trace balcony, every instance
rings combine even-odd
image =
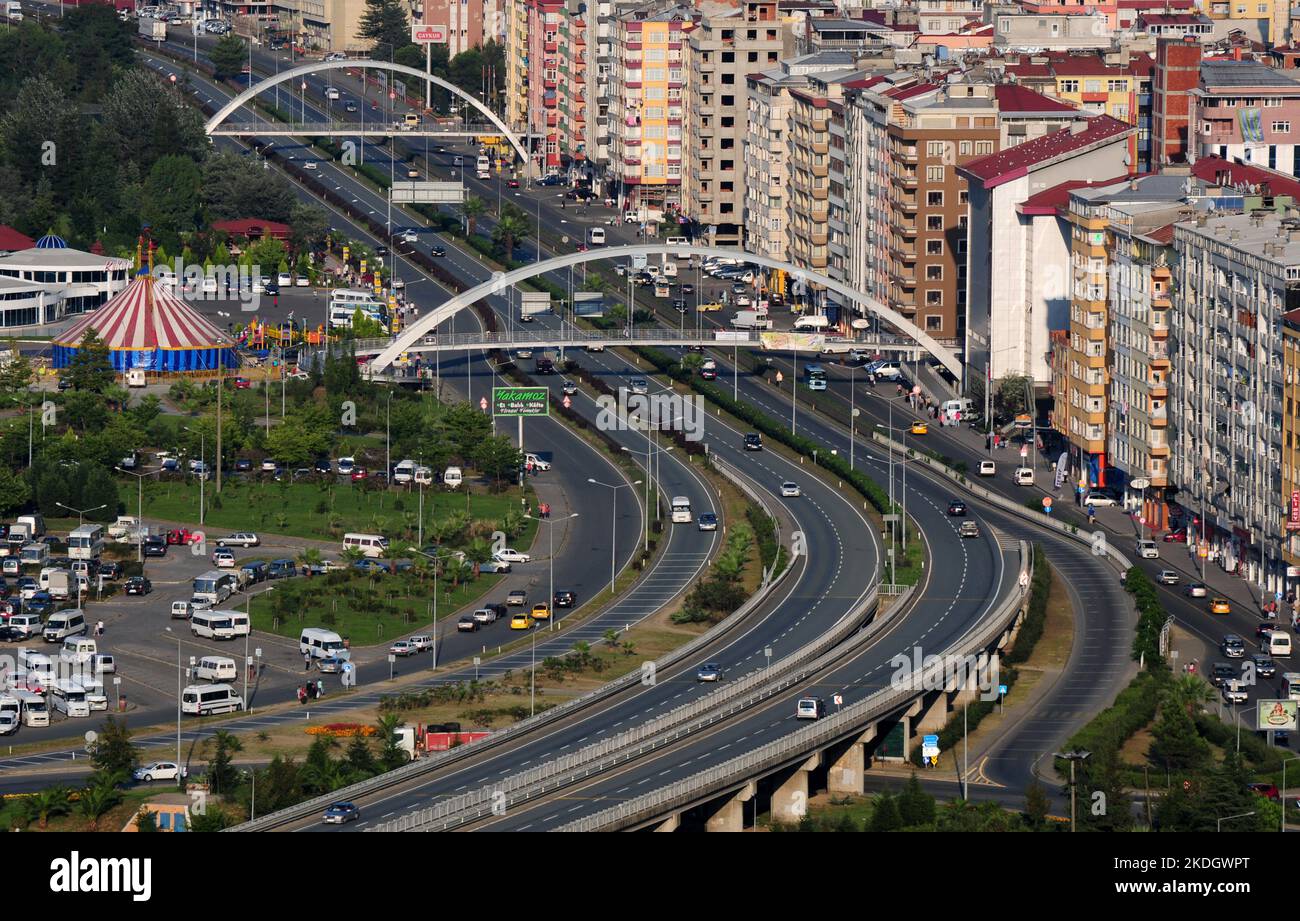
[[[1152,427],[1159,428],[1165,428],[1168,424],[1168,409],[1162,405],[1159,409],[1154,408],[1149,412]]]
[[[917,253],[914,245],[904,242],[901,238],[893,237],[889,245],[889,252],[897,259],[910,262],[914,262],[917,258]]]
[[[1164,341],[1154,341],[1149,346],[1147,350],[1148,356],[1154,367],[1168,369],[1170,362],[1168,343]]]
[[[892,230],[897,233],[907,237],[915,237],[917,234],[917,226],[915,221],[905,221],[895,211],[889,225]]]
[[[916,277],[914,267],[904,265],[896,262],[891,268],[888,275],[899,285],[910,288],[914,288],[916,284]]]
[[[899,196],[893,201],[898,210],[907,213],[915,213],[918,209],[918,200],[916,196]]]
[[[917,150],[915,146],[912,147],[899,147],[893,149],[893,157],[903,163],[912,164],[918,164],[918,159]]]
[[[1148,382],[1149,394],[1152,399],[1165,399],[1168,395],[1168,385],[1166,380],[1162,379],[1154,379]]]

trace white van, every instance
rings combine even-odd
[[[39,614],[32,613],[13,614],[5,620],[5,624],[22,631],[25,637],[31,637],[40,634],[43,629],[43,622]]]
[[[89,663],[98,652],[96,640],[85,637],[71,637],[65,640],[59,654],[60,661],[74,663]]]
[[[941,404],[941,413],[950,417],[958,413],[964,416],[971,412],[972,402],[968,397],[948,400]]]
[[[22,703],[22,720],[24,725],[31,727],[45,727],[49,725],[49,710],[45,699],[42,695],[23,690],[16,690],[12,692],[12,697],[16,698]]]
[[[662,264],[661,269],[661,276],[670,278],[677,277],[679,273],[677,264],[672,261],[668,261],[665,256],[665,260]]]
[[[18,672],[22,689],[30,691],[45,690],[52,686],[55,679],[55,666],[53,661],[49,656],[24,648],[20,648],[18,659]]]
[[[670,503],[671,513],[671,519],[673,523],[690,523],[693,519],[690,502],[687,497],[676,496],[672,498]]]
[[[90,713],[90,708],[86,692],[80,684],[71,680],[61,679],[56,681],[50,691],[50,699],[52,707],[56,712],[61,712],[70,718],[89,717]]]
[[[195,676],[199,679],[215,682],[226,682],[238,680],[238,671],[236,661],[232,658],[213,656],[205,656],[200,659],[195,671]]]
[[[415,476],[416,465],[413,460],[407,459],[400,462],[393,467],[392,481],[396,484],[406,484],[412,482]]]
[[[431,485],[433,481],[432,469],[426,466],[420,465],[414,469],[413,479],[416,485]]]
[[[325,90],[325,95],[328,100],[340,100],[340,92],[336,87],[328,86]]]
[[[685,247],[689,246],[689,240],[684,236],[669,236],[664,239],[666,244],[672,246],[680,246]],[[683,252],[678,254],[674,254],[674,258],[684,260],[691,258],[689,252]]]
[[[48,643],[61,643],[70,636],[84,635],[89,631],[82,611],[78,610],[67,611],[55,612],[45,623],[42,633],[44,641]]]
[[[443,478],[443,482],[446,487],[452,489],[459,489],[463,482],[463,473],[460,467],[454,466],[448,466],[444,472]]]
[[[1292,646],[1290,635],[1279,629],[1275,629],[1263,636],[1261,640],[1262,652],[1275,658],[1290,657]]]
[[[1020,467],[1015,470],[1014,479],[1016,485],[1023,486],[1030,486],[1034,485],[1034,468]]]
[[[247,636],[250,632],[250,624],[249,615],[241,611],[230,609],[210,609],[203,613],[228,621],[234,637]]]
[[[356,533],[348,533],[344,535],[343,544],[344,550],[354,549],[360,550],[366,558],[382,558],[388,550],[389,544],[388,539],[380,535]]]
[[[49,546],[44,543],[29,543],[22,547],[20,553],[20,564],[24,566],[36,566],[43,567],[49,564]]]
[[[244,701],[229,684],[217,684],[213,685],[194,685],[185,687],[182,692],[182,712],[191,715],[204,715],[244,710]]]
[[[604,245],[606,241],[606,236],[604,228],[600,227],[591,227],[588,232],[588,242],[592,245]]]
[[[194,636],[221,640],[234,639],[235,635],[234,627],[228,612],[204,611],[193,612],[190,618],[191,631]]]
[[[792,329],[796,331],[817,331],[826,329],[830,325],[828,318],[823,315],[805,315],[797,318]]]
[[[332,657],[345,659],[350,657],[350,651],[346,648],[342,637],[335,632],[320,628],[304,628],[300,635],[300,655],[310,654],[313,658],[325,658]]]

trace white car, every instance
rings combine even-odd
[[[534,453],[525,453],[525,464],[531,463],[536,470],[543,471],[547,471],[551,469],[551,463],[541,459]]]
[[[526,360],[533,358],[533,349],[528,348],[517,349],[515,354],[518,359]]]
[[[260,546],[260,538],[254,532],[237,532],[217,540],[217,547],[228,547],[237,546],[245,548]]]
[[[410,244],[414,244],[418,242],[418,234],[413,230],[407,230],[401,234],[401,240],[406,243]]]
[[[285,287],[292,286],[292,275],[288,272],[279,272],[277,278],[277,282],[280,287]]]
[[[236,564],[235,556],[231,550],[220,547],[212,553],[212,560],[215,566],[219,568],[233,568]]]
[[[16,733],[20,725],[18,717],[13,713],[8,711],[0,712],[0,736]]]
[[[313,160],[308,160],[303,163],[303,167],[305,170],[314,171],[318,169],[318,165],[317,161]]]
[[[531,555],[509,548],[505,548],[494,552],[493,557],[497,562],[520,563],[527,563],[531,561]]]
[[[137,781],[150,782],[157,780],[177,780],[187,776],[187,770],[170,761],[161,761],[145,765],[133,771],[133,779]]]
[[[801,496],[800,487],[795,483],[790,481],[782,482],[781,489],[781,497],[797,497]]]
[[[633,378],[629,384],[629,389],[631,393],[641,395],[648,394],[649,386],[647,380],[640,378]]]
[[[1221,691],[1224,702],[1228,704],[1236,704],[1248,702],[1248,693],[1245,686],[1241,681],[1234,679],[1228,679],[1222,686]]]
[[[278,463],[273,459],[264,459],[260,465],[260,470],[263,472],[273,472],[278,468]]]
[[[1110,496],[1103,493],[1088,493],[1083,500],[1083,504],[1085,507],[1089,505],[1096,507],[1110,507],[1116,505],[1115,500]]]
[[[310,287],[311,283],[309,276],[305,275],[300,275],[295,278],[295,287]]]
[[[996,473],[996,463],[991,460],[984,460],[980,462],[978,474],[981,476],[994,476]]]
[[[405,657],[417,654],[419,650],[415,644],[406,640],[402,640],[396,642],[389,647],[389,652],[397,656]]]
[[[355,470],[355,459],[351,457],[342,457],[338,459],[337,466],[339,475],[349,475]]]

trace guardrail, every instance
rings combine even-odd
[[[892,448],[900,456],[908,461],[923,464],[979,498],[1005,511],[1089,546],[1095,554],[1108,556],[1124,573],[1133,565],[1125,555],[1116,550],[1104,531],[1082,531],[1076,526],[1068,525],[1041,514],[1034,512],[1010,499],[979,485],[968,476],[957,472],[941,462],[888,438],[877,431],[872,431],[872,438],[879,445]]]
[[[910,673],[906,682],[880,691],[828,717],[761,747],[686,779],[627,801],[561,827],[559,831],[595,831],[612,830],[648,820],[669,811],[685,807],[710,794],[786,764],[859,728],[864,724],[896,710],[921,692],[923,668]],[[1018,588],[980,627],[949,647],[943,655],[952,655],[955,650],[983,650],[1000,634],[1016,615],[1028,592],[1029,574],[1032,570],[1032,552],[1027,543],[1021,541],[1022,565]]]
[[[469,792],[372,828],[366,831],[424,831],[445,830],[486,816],[503,814],[504,810],[555,789],[559,789],[660,748],[724,720],[810,677],[870,639],[890,618],[875,620],[848,644],[841,646],[846,636],[856,630],[861,618],[875,609],[880,598],[876,585],[866,591],[864,598],[827,633],[768,668],[759,669],[695,701],[610,738],[475,791]],[[911,597],[913,586],[889,611],[899,611]]]
[[[282,824],[320,812],[342,797],[354,799],[398,785],[412,778],[482,754],[486,751],[508,743],[541,727],[596,704],[640,682],[641,672],[635,671],[609,682],[583,695],[543,711],[481,739],[416,761],[327,795],[312,799],[225,830],[243,832],[266,831]],[[656,672],[670,668],[725,635],[747,618],[770,594],[795,567],[793,563],[767,579],[751,597],[735,611],[711,629],[654,662]],[[730,471],[720,468],[724,476],[731,476]]]

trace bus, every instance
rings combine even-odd
[[[95,560],[99,558],[104,546],[104,529],[100,524],[79,526],[70,533],[67,544],[69,558],[76,560]]]
[[[813,364],[804,366],[804,381],[809,390],[827,390],[827,374],[824,368],[819,365]]]
[[[687,497],[678,496],[672,498],[670,503],[671,515],[671,519],[673,523],[690,523],[693,519],[690,502]]]

